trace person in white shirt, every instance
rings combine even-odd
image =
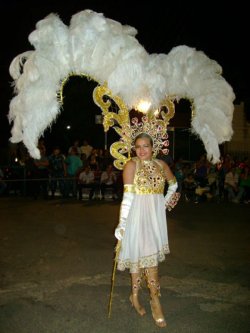
[[[107,188],[111,188],[112,190],[112,198],[115,199],[116,199],[117,193],[117,178],[115,173],[113,170],[113,165],[111,164],[109,164],[106,169],[106,171],[103,171],[101,174],[100,183],[100,187],[102,199],[106,198],[105,197],[106,190]]]
[[[87,140],[85,140],[84,139],[83,144],[80,148],[81,152],[81,154],[85,154],[87,159],[88,159],[91,154],[91,153],[93,149],[94,148],[90,145],[89,144]]]
[[[90,168],[88,164],[84,169],[79,175],[78,182],[78,186],[79,200],[82,200],[82,189],[84,188],[88,188],[90,189],[89,196],[89,200],[92,200],[96,187],[95,177],[94,173]]]

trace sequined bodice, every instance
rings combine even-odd
[[[165,180],[163,169],[161,165],[154,160],[152,160],[142,161],[137,158],[134,158],[134,159],[136,163],[136,171],[134,181],[135,188],[135,192],[138,194],[157,194],[162,193],[164,192]]]

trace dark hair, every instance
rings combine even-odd
[[[139,133],[141,134],[137,135],[134,141],[134,145],[138,139],[147,139],[149,140],[152,147],[153,147],[153,141],[152,137],[148,134],[143,132],[144,133]]]

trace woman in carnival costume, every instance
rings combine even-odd
[[[141,284],[142,276],[145,275],[151,298],[150,303],[153,317],[157,326],[162,327],[166,327],[166,322],[164,318],[159,298],[160,294],[160,286],[158,272],[158,263],[165,259],[165,254],[169,253],[168,237],[165,208],[171,210],[177,202],[179,195],[176,191],[177,189],[177,182],[170,168],[164,161],[153,158],[153,150],[154,148],[153,139],[148,133],[140,133],[135,139],[134,143],[136,156],[127,162],[124,167],[123,172],[124,191],[120,211],[119,223],[115,231],[115,236],[121,243],[121,247],[117,261],[117,269],[122,270],[129,269],[131,276],[131,294],[129,298],[132,305],[141,317],[146,313],[144,308],[139,303],[138,295]],[[166,196],[163,195],[165,182],[168,181],[168,190]]]

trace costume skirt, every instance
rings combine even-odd
[[[132,203],[127,220],[123,239],[121,245],[121,249],[117,261],[117,269],[122,271],[126,269],[130,269],[130,273],[137,273],[142,268],[158,266],[158,263],[165,259],[165,254],[169,253],[168,235],[167,226],[166,211],[164,197],[162,194],[136,194]]]

